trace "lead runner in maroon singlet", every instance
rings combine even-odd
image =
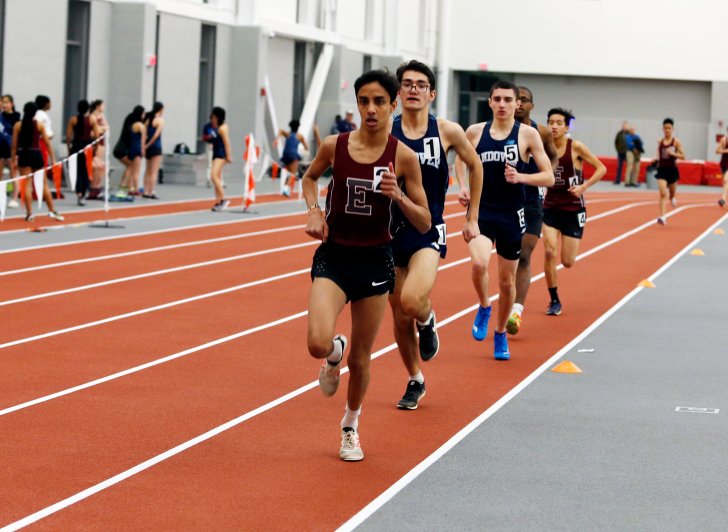
[[[348,339],[340,334],[334,335],[336,320],[347,302],[351,301],[351,347],[347,361],[350,374],[345,412],[341,425],[340,458],[346,461],[363,460],[358,431],[358,419],[370,377],[369,367],[372,347],[386,308],[387,297],[394,285],[394,267],[391,249],[391,212],[394,202],[416,229],[423,233],[430,229],[431,220],[417,156],[412,150],[389,134],[391,115],[397,104],[396,97],[399,85],[395,77],[385,71],[376,70],[365,73],[355,81],[355,89],[362,127],[352,132],[326,137],[302,181],[303,191],[308,207],[306,234],[323,242],[315,253],[312,269],[313,282],[309,298],[308,349],[313,357],[324,360],[319,373],[319,385],[324,395],[332,396],[338,388],[340,368]],[[334,168],[328,190],[325,216],[319,206],[317,180],[329,166]]]

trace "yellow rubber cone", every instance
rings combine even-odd
[[[556,366],[550,371],[558,373],[577,374],[582,373],[582,370],[576,366],[573,362],[569,361],[563,361]]]
[[[637,284],[639,286],[647,288],[654,288],[657,286],[649,280],[647,279],[644,280]]]
[[[704,256],[705,254],[702,249],[697,248],[691,251],[691,255],[698,256]]]
[[[722,228],[718,228],[714,230],[714,234],[721,235],[723,235],[725,233],[723,229]]]

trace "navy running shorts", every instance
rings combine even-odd
[[[325,242],[319,246],[314,255],[311,273],[312,280],[318,277],[328,278],[341,288],[348,300],[353,302],[365,298],[393,292],[395,279],[394,264],[391,247],[388,245],[384,246],[364,247],[347,246],[331,242]]]
[[[578,239],[582,239],[584,227],[586,222],[586,210],[582,208],[578,210],[572,211],[550,208],[546,208],[544,211],[543,221],[547,226],[555,228],[563,235]]]
[[[441,258],[445,259],[447,251],[446,238],[447,231],[446,224],[442,223],[432,227],[424,235],[410,225],[406,225],[400,228],[395,234],[391,244],[394,260],[395,267],[407,267],[412,256],[421,249],[429,248],[438,251]]]
[[[526,203],[524,206],[525,228],[525,233],[533,235],[540,238],[542,229],[543,217],[543,198],[536,196],[534,201]]]
[[[481,234],[488,238],[495,244],[498,255],[508,260],[518,260],[520,256],[522,234],[523,236],[526,227],[524,208],[515,210],[501,210],[489,209],[480,211],[478,223]]]

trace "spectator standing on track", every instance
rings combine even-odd
[[[628,133],[628,125],[627,121],[622,121],[622,127],[615,137],[615,149],[617,153],[617,164],[616,175],[613,184],[618,185],[620,184],[622,177],[622,171],[627,158],[627,144],[626,137]]]
[[[51,108],[51,101],[49,97],[44,95],[37,95],[35,99],[35,103],[38,110],[35,119],[44,126],[48,138],[52,141],[54,134],[52,127],[52,122],[48,112]],[[54,181],[54,185],[57,199],[64,199],[64,195],[62,192],[62,175],[60,172],[57,174],[53,173],[52,177]],[[46,167],[49,165],[49,155],[44,143],[41,143],[41,150]]]
[[[8,166],[10,179],[15,178],[18,174],[18,168],[16,159],[11,156],[11,151],[13,131],[14,125],[21,120],[20,114],[15,110],[13,97],[9,94],[6,94],[1,97],[0,101],[2,112],[0,115],[0,177],[2,176],[4,165]],[[21,184],[18,182],[14,182],[12,195],[7,207],[14,208],[19,207],[19,200]]]
[[[394,268],[391,247],[391,208],[395,203],[421,234],[430,229],[431,221],[417,157],[412,151],[389,133],[399,85],[396,78],[386,71],[376,70],[364,73],[354,84],[357,102],[363,125],[360,130],[327,137],[303,178],[303,192],[308,208],[307,234],[323,242],[316,251],[313,259],[307,342],[309,353],[317,359],[324,359],[319,374],[319,384],[324,395],[332,396],[338,388],[340,368],[347,344],[346,336],[333,334],[337,319],[347,302],[351,301],[352,336],[348,364],[350,374],[345,412],[341,425],[340,459],[347,461],[363,460],[358,429],[359,416],[370,378],[371,350],[387,306],[387,296],[394,287]],[[318,178],[333,165],[333,176],[328,188],[325,216],[318,204]]]
[[[659,211],[660,215],[657,220],[658,225],[665,225],[668,196],[672,207],[677,207],[676,193],[677,183],[679,179],[679,172],[676,163],[677,159],[685,159],[681,141],[673,136],[674,128],[674,121],[670,118],[666,118],[663,122],[663,131],[664,137],[658,142],[657,157],[654,162],[657,166],[657,172],[656,177],[659,189]]]
[[[113,154],[125,167],[120,183],[119,190],[115,197],[126,198],[128,195],[133,196],[132,191],[136,191],[136,186],[138,179],[141,166],[141,153],[142,149],[140,132],[140,124],[143,131],[143,123],[144,109],[142,105],[137,105],[125,118],[117,141],[114,147]]]
[[[460,124],[430,115],[430,106],[436,96],[436,79],[432,70],[423,63],[413,60],[401,65],[396,72],[400,85],[399,98],[402,108],[402,114],[394,118],[391,134],[414,151],[418,157],[432,225],[429,231],[423,234],[412,225],[396,206],[393,212],[395,226],[392,247],[395,269],[395,289],[389,300],[394,320],[394,332],[401,357],[409,376],[405,393],[396,406],[401,409],[415,410],[426,391],[424,378],[418,360],[429,361],[438,353],[440,347],[436,327],[436,319],[430,298],[437,274],[440,258],[445,258],[447,250],[447,228],[443,218],[445,199],[449,183],[448,151],[452,149],[465,161],[470,172],[470,189],[478,203],[482,186],[482,167]],[[466,243],[479,234],[476,209],[468,211],[463,232]]]
[[[17,158],[20,175],[27,175],[24,186],[24,199],[26,210],[26,221],[32,221],[34,217],[32,211],[34,179],[31,174],[45,167],[40,147],[41,142],[45,144],[50,158],[51,164],[55,164],[55,155],[51,144],[43,125],[34,119],[38,109],[34,102],[26,102],[22,121],[16,123],[13,128],[11,157]],[[63,221],[64,217],[56,212],[47,182],[44,177],[43,182],[43,190],[35,191],[40,197],[41,193],[49,211],[49,216],[58,221]]]
[[[145,115],[146,140],[145,149],[146,165],[144,179],[144,189],[143,198],[152,199],[159,199],[155,190],[159,172],[162,156],[162,140],[161,136],[164,125],[164,105],[160,102],[155,102],[151,111]]]
[[[479,305],[472,328],[474,340],[481,341],[486,338],[491,309],[488,293],[488,269],[492,248],[496,245],[498,266],[499,306],[494,335],[494,359],[499,360],[509,360],[510,356],[506,334],[506,325],[515,301],[515,277],[525,226],[524,202],[525,196],[523,185],[542,186],[553,186],[554,179],[550,161],[544,150],[538,130],[515,119],[515,111],[518,104],[519,88],[511,82],[500,80],[492,85],[489,98],[489,105],[493,112],[493,120],[472,125],[466,130],[466,135],[475,148],[483,167],[483,189],[480,200],[478,221],[481,234],[469,242],[472,264],[471,276],[478,299]],[[524,173],[530,156],[534,159],[539,173]]]
[[[571,112],[560,108],[555,108],[548,111],[548,125],[551,129],[559,158],[554,185],[547,192],[544,202],[544,226],[543,230],[545,261],[544,267],[546,282],[551,299],[546,314],[554,316],[561,315],[562,305],[558,296],[557,284],[558,243],[561,236],[561,264],[566,268],[571,268],[575,263],[586,220],[586,209],[583,195],[587,189],[603,178],[606,173],[606,167],[589,149],[586,145],[567,136],[570,124],[574,117]],[[585,161],[596,169],[592,177],[586,183],[583,178],[583,165]]]
[[[721,155],[720,165],[720,169],[723,176],[723,186],[722,195],[718,202],[719,206],[724,207],[728,198],[728,136],[723,135],[718,144],[716,151],[717,154]]]
[[[104,137],[96,144],[92,166],[93,172],[90,191],[87,198],[92,200],[99,199],[103,199],[102,189],[104,185],[104,180],[106,176],[106,156],[107,144]],[[99,99],[92,102],[90,106],[90,113],[96,118],[97,132],[100,137],[106,134],[109,129],[108,123],[105,117],[105,105],[103,101]]]
[[[203,140],[212,144],[212,158],[210,174],[210,178],[214,189],[216,201],[212,208],[212,211],[218,212],[227,208],[230,202],[224,196],[224,190],[222,178],[222,172],[225,164],[232,163],[232,159],[229,140],[228,126],[225,122],[226,116],[226,111],[220,107],[214,107],[211,113],[209,127],[205,126],[203,133]]]
[[[84,148],[91,143],[94,139],[98,137],[98,131],[96,117],[89,113],[90,107],[88,100],[80,100],[77,105],[78,114],[70,118],[66,130],[66,139],[69,155],[78,153],[77,164],[77,175],[76,186],[77,204],[81,206],[85,205],[85,196],[90,187],[90,177],[87,170],[86,159]]]
[[[627,149],[627,166],[625,178],[625,187],[639,187],[639,179],[641,155],[644,153],[644,147],[640,136],[635,133],[635,127],[632,125],[628,125],[628,133],[626,137]]]

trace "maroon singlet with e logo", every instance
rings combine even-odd
[[[348,149],[349,133],[341,133],[337,139],[333,169],[333,176],[329,185],[326,202],[326,217],[329,231],[328,240],[342,245],[363,247],[384,245],[391,242],[392,200],[377,190],[381,181],[381,173],[387,170],[390,162],[394,166],[398,140],[390,134],[385,150],[376,162],[367,164],[358,163],[351,158]]]

